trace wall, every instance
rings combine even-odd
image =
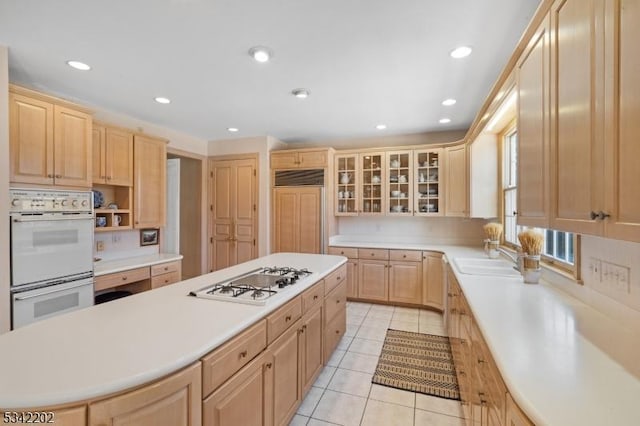
[[[8,211],[9,200],[8,198],[9,178],[9,140],[8,93],[8,48],[0,45],[0,216],[5,220],[0,220],[0,334],[8,331],[10,327],[10,295],[9,291],[10,279],[9,230]]]
[[[348,240],[350,236],[357,236],[358,241],[381,241],[402,243],[423,242],[438,244],[467,244],[481,247],[484,236],[482,227],[487,221],[479,219],[436,217],[431,218],[423,217],[392,217],[382,216],[380,217],[340,217],[338,223],[338,231],[341,239]]]
[[[159,253],[159,245],[148,246],[140,247],[140,232],[137,230],[120,231],[99,233],[95,233],[94,256],[103,260],[111,260],[139,256],[151,255]],[[97,252],[96,246],[99,241],[104,243],[104,251]]]
[[[291,142],[286,145],[289,148],[330,147],[332,147],[338,150],[347,149],[399,146],[404,145],[412,145],[435,144],[454,142],[462,140],[466,134],[466,130],[456,130],[452,131],[434,132],[411,134],[383,136],[363,138],[357,138],[337,140],[312,141],[301,143]]]
[[[267,255],[270,251],[270,215],[271,209],[270,200],[271,196],[270,183],[269,152],[274,149],[280,149],[288,146],[275,138],[268,137],[258,137],[224,140],[210,141],[208,145],[208,156],[216,156],[253,153],[257,153],[259,157],[258,165],[259,169],[258,183],[259,199],[258,201],[259,205],[259,256]]]

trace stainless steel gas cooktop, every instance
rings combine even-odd
[[[216,283],[196,291],[190,293],[191,296],[203,298],[241,303],[260,305],[264,305],[268,299],[289,286],[296,284],[298,280],[312,273],[306,269],[297,269],[289,267],[266,267],[254,270],[248,273],[224,282]]]

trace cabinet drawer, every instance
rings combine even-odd
[[[266,348],[267,344],[267,329],[265,320],[262,320],[216,350],[202,358],[203,378],[203,396],[207,396]]]
[[[321,280],[303,293],[302,296],[302,313],[304,314],[309,311],[315,306],[322,303],[324,296],[325,292],[324,287],[324,280]]]
[[[339,255],[344,256],[350,258],[358,258],[358,249],[356,248],[340,247],[329,247],[329,254],[332,255]]]
[[[340,311],[346,310],[346,301],[347,283],[343,279],[343,282],[336,287],[326,298],[325,303],[325,323],[328,323],[332,321]]]
[[[325,364],[330,358],[335,349],[346,330],[346,310],[344,310],[339,312],[337,316],[325,327],[324,356]]]
[[[179,282],[181,277],[179,271],[171,272],[164,274],[151,277],[151,288],[153,289],[172,284]]]
[[[390,260],[405,261],[409,261],[422,262],[422,251],[402,250],[390,250],[389,254]]]
[[[361,259],[386,260],[390,259],[389,258],[389,250],[383,249],[358,249],[358,258]]]
[[[347,268],[346,264],[344,264],[328,275],[325,279],[325,294],[329,293],[339,284],[346,279],[347,273]]]
[[[134,269],[116,273],[100,276],[95,278],[94,290],[98,291],[147,279],[150,277],[150,267],[146,267],[142,268]]]
[[[173,262],[169,262],[155,265],[151,266],[151,276],[155,276],[172,272],[176,272],[180,271],[181,267],[181,261],[175,261]]]
[[[296,297],[295,299],[289,302],[272,314],[267,317],[267,330],[268,344],[270,344],[301,317],[302,313],[302,301],[301,297]]]

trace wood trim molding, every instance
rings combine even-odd
[[[260,153],[247,153],[243,154],[229,154],[223,155],[211,156],[205,157],[209,160],[217,161],[222,160],[233,160],[254,159],[259,162]]]
[[[38,99],[42,101],[52,103],[73,109],[82,112],[89,114],[93,114],[95,112],[88,108],[73,102],[68,101],[64,99],[53,96],[28,88],[14,84],[9,84],[9,91],[12,93],[24,95],[33,98]]]
[[[180,149],[169,146],[167,146],[167,154],[175,155],[181,157],[185,157],[205,162],[207,160],[207,156]]]

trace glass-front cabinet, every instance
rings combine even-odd
[[[384,214],[386,206],[384,190],[385,176],[384,170],[385,156],[385,152],[372,152],[370,153],[361,153],[359,157],[360,161],[361,191],[359,213],[362,215],[379,215]]]
[[[388,152],[386,164],[387,187],[386,196],[388,200],[386,215],[413,215],[413,175],[412,171],[413,151],[396,151],[394,152]]]
[[[418,150],[414,151],[414,174],[413,178],[415,187],[414,199],[415,201],[414,205],[415,215],[428,216],[440,216],[444,214],[444,206],[443,204],[444,194],[442,190],[441,179],[444,175],[442,172],[442,149],[435,149],[433,150]]]
[[[335,216],[354,216],[358,215],[359,180],[358,165],[358,154],[335,155],[335,167],[336,171],[335,182],[336,193],[335,212]]]

